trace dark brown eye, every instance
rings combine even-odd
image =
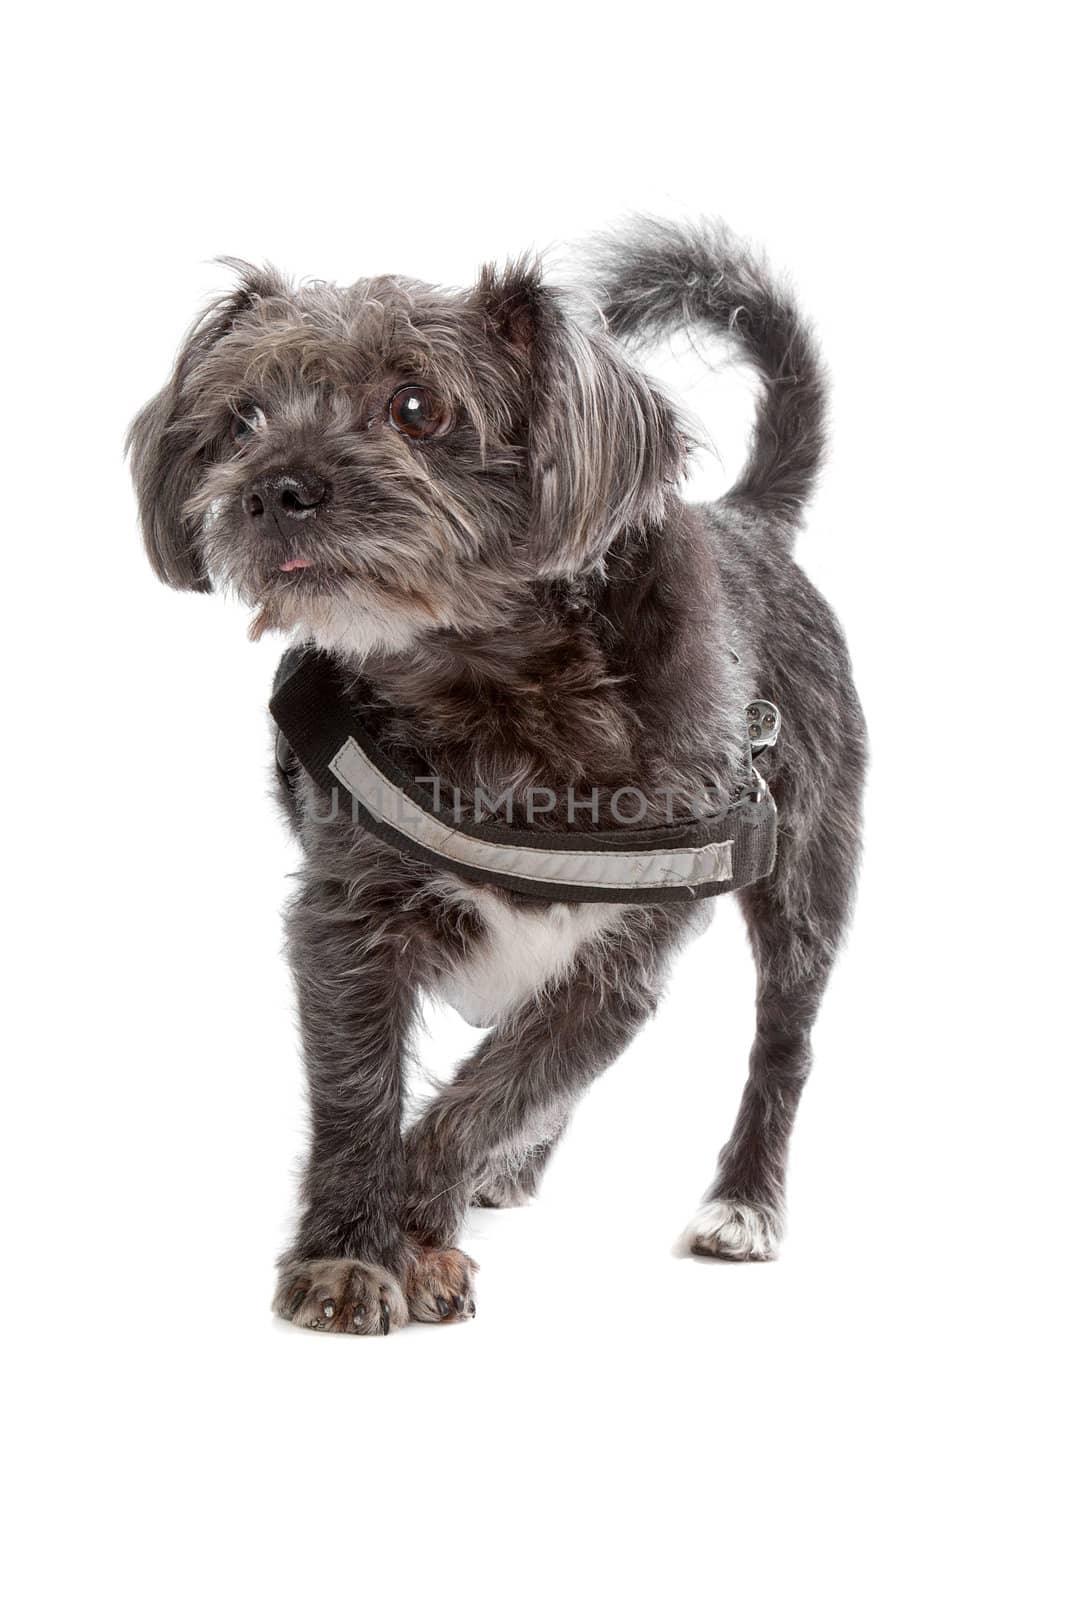
[[[242,405],[235,411],[230,424],[230,438],[236,445],[244,442],[259,428],[265,423],[265,416],[261,408],[249,402]]]
[[[409,438],[424,439],[443,433],[451,421],[449,410],[440,399],[424,387],[409,385],[398,390],[392,397],[389,403],[388,414],[391,425]]]

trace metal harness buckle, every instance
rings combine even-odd
[[[753,758],[775,745],[781,729],[782,720],[779,708],[770,701],[761,699],[750,702],[746,710],[750,747]]]

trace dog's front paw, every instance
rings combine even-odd
[[[407,1271],[408,1308],[416,1320],[435,1322],[472,1319],[477,1313],[472,1281],[479,1265],[463,1252],[456,1249],[440,1249],[417,1247],[417,1255]]]
[[[365,1335],[385,1335],[408,1321],[408,1306],[397,1277],[381,1267],[353,1259],[327,1258],[286,1262],[280,1269],[273,1309],[277,1315],[307,1329]]]
[[[512,1177],[505,1173],[497,1173],[488,1176],[480,1181],[472,1198],[472,1204],[477,1207],[493,1209],[511,1208],[526,1205],[532,1197],[532,1192],[526,1189],[520,1178]]]
[[[733,1199],[716,1199],[703,1204],[679,1240],[679,1253],[733,1260],[770,1260],[776,1257],[782,1233],[781,1220],[774,1211]]]

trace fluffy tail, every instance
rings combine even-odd
[[[814,487],[825,446],[826,384],[815,339],[786,289],[775,281],[764,261],[719,224],[686,225],[640,217],[629,230],[596,240],[591,253],[604,315],[612,332],[622,339],[645,343],[683,327],[698,333],[701,325],[734,338],[764,383],[749,458],[743,473],[725,498],[745,501],[788,524],[796,524]]]

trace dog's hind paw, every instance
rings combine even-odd
[[[458,1249],[436,1249],[419,1247],[417,1256],[408,1269],[406,1282],[409,1311],[416,1320],[430,1322],[470,1320],[475,1317],[477,1308],[472,1284],[479,1265]]]
[[[719,1258],[737,1261],[750,1260],[767,1261],[776,1257],[783,1230],[779,1216],[769,1209],[726,1198],[705,1202],[684,1231],[676,1248],[677,1254]]]
[[[273,1309],[278,1316],[306,1329],[362,1335],[385,1335],[409,1321],[407,1301],[396,1277],[382,1267],[347,1258],[286,1261],[281,1267]]]

